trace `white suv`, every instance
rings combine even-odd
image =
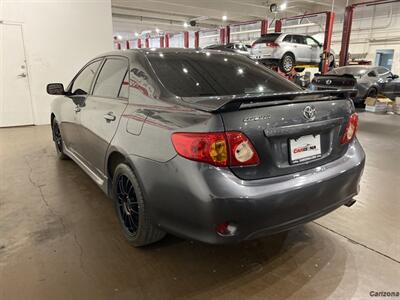
[[[281,71],[287,73],[291,71],[296,64],[303,64],[318,65],[320,62],[323,49],[322,44],[312,37],[310,36],[295,34],[271,33],[262,36],[253,43],[251,51],[251,58],[260,61],[265,64],[270,65],[278,65]],[[333,62],[333,55],[330,55],[330,61]]]

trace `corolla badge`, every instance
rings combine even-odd
[[[303,116],[308,120],[313,121],[315,119],[316,115],[316,110],[314,106],[308,105],[310,106],[306,106],[303,111]]]
[[[332,80],[331,79],[327,79],[326,82],[327,85],[331,85],[332,84]]]

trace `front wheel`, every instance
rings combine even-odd
[[[60,160],[65,160],[69,159],[67,155],[64,152],[64,144],[59,126],[56,119],[54,119],[52,124],[53,142],[54,140],[57,156]]]
[[[295,59],[293,55],[288,53],[284,55],[280,61],[279,65],[279,69],[283,72],[285,73],[289,73],[293,70],[295,62]]]
[[[113,196],[115,203],[115,207],[124,235],[129,242],[136,247],[147,245],[161,240],[166,234],[153,224],[146,209],[143,193],[137,178],[129,166],[123,163],[117,166],[114,172],[112,190],[113,188]]]

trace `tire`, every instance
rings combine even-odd
[[[52,125],[52,130],[54,145],[55,143],[56,152],[58,159],[63,160],[68,160],[69,158],[64,152],[64,144],[59,126],[56,119],[54,119]]]
[[[375,88],[371,88],[368,92],[366,97],[377,97],[378,93],[377,89]]]
[[[167,234],[155,226],[154,226],[146,210],[144,195],[137,178],[130,167],[122,162],[116,168],[113,175],[112,194],[114,201],[117,216],[121,225],[123,233],[128,242],[134,246],[137,247],[148,245],[156,242],[162,239]]]
[[[282,72],[286,73],[290,73],[293,69],[295,64],[295,59],[293,55],[289,53],[286,53],[281,59],[279,63],[279,68]]]

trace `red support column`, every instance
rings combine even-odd
[[[224,45],[225,43],[225,28],[220,28],[220,44]]]
[[[263,35],[267,34],[268,30],[268,21],[269,20],[265,19],[261,21],[261,35]]]
[[[164,43],[165,39],[163,35],[161,36],[160,37],[160,48],[164,48]]]
[[[226,26],[225,30],[226,36],[226,42],[227,44],[230,43],[230,26],[228,26],[230,25]]]
[[[142,48],[142,42],[141,38],[138,38],[137,41],[137,48]]]
[[[200,35],[199,33],[201,32],[197,31],[194,33],[194,46],[195,48],[199,48],[199,41]]]
[[[189,33],[190,32],[186,31],[182,34],[184,34],[184,48],[189,48]]]
[[[331,45],[333,30],[334,21],[335,17],[335,12],[331,11],[330,11],[326,13],[325,38],[324,37],[323,53],[323,58],[322,73],[325,73],[329,71],[329,57],[331,50]]]
[[[275,25],[275,32],[281,32],[282,30],[282,20],[276,20]]]
[[[128,40],[126,42],[126,49],[130,49],[130,44]]]
[[[117,42],[116,45],[118,50],[121,50],[121,46],[120,42]]]
[[[340,56],[339,66],[343,66],[347,65],[348,61],[348,55],[350,39],[353,17],[354,7],[355,6],[351,5],[346,7],[345,11],[343,28],[342,35],[341,47]]]
[[[146,35],[145,42],[145,48],[150,48],[150,36],[148,35]]]
[[[165,47],[168,48],[169,48],[170,44],[170,35],[171,34],[167,33],[165,35]]]

